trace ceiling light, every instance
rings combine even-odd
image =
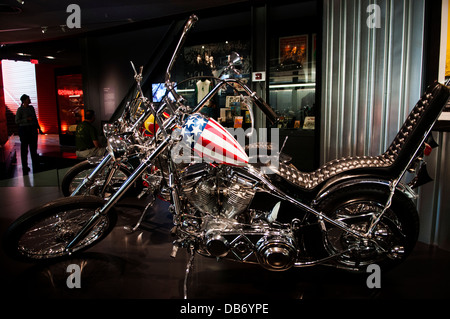
[[[44,35],[47,31],[47,28],[48,27],[44,26],[40,28],[43,29],[41,31]]]
[[[53,60],[54,59],[56,58],[52,56],[45,56],[45,58]]]
[[[20,0],[16,0],[19,4],[23,5],[25,2],[26,1]]]

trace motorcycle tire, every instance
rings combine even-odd
[[[6,254],[14,259],[27,262],[35,262],[58,259],[69,256],[73,253],[83,251],[96,244],[107,236],[114,227],[117,221],[117,213],[112,209],[106,216],[101,216],[88,235],[75,246],[70,253],[64,249],[73,239],[78,232],[86,223],[96,210],[104,205],[105,201],[99,197],[93,196],[81,196],[75,197],[61,198],[33,209],[29,211],[17,219],[6,231],[4,241],[4,247]]]
[[[72,195],[72,194],[80,183],[94,170],[97,165],[86,160],[79,163],[70,168],[64,176],[61,183],[61,188],[63,195],[67,197]],[[117,190],[126,179],[130,176],[132,172],[122,165],[119,170],[115,174],[113,178],[113,182],[108,192],[113,192]],[[100,192],[103,184],[101,181],[100,183],[96,183],[94,187],[86,188],[79,191],[78,195],[89,195],[100,196]],[[138,183],[135,183],[130,189],[127,194],[132,195],[137,194],[139,191]],[[102,172],[103,181],[106,178]]]
[[[345,253],[336,259],[337,266],[357,273],[366,272],[369,265],[375,264],[384,270],[388,270],[403,262],[413,249],[418,239],[419,231],[419,216],[414,202],[405,195],[397,191],[393,197],[391,206],[387,210],[374,230],[372,239],[365,240],[355,237],[339,228],[326,223],[324,244],[328,254],[332,255],[344,252],[349,249],[353,249],[350,253]],[[364,233],[368,230],[372,217],[383,210],[388,197],[388,188],[377,185],[358,185],[340,189],[332,193],[319,203],[317,209],[321,211],[330,217],[341,220],[360,232]]]

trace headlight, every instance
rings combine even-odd
[[[117,134],[118,132],[118,125],[115,123],[107,123],[103,125],[103,132],[105,137],[108,138],[114,134]]]
[[[108,138],[107,143],[107,148],[106,148],[109,153],[114,159],[118,159],[122,157],[126,153],[127,149],[127,142],[119,136],[112,136]]]

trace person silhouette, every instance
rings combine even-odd
[[[28,149],[30,150],[31,160],[32,158],[33,173],[38,170],[39,162],[39,157],[37,153],[38,137],[38,133],[43,133],[38,122],[35,110],[31,104],[31,100],[29,96],[25,94],[20,97],[21,105],[16,112],[15,121],[18,126],[18,131],[21,144],[21,157],[23,174],[27,175],[30,170],[28,166]]]

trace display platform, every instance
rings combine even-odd
[[[124,226],[135,225],[146,202],[127,197],[118,204],[119,216],[117,226],[106,239],[86,252],[63,261],[37,265],[21,263],[10,259],[1,251],[0,287],[3,296],[16,299],[117,299],[183,299],[185,272],[189,256],[184,250],[180,249],[176,258],[169,257],[172,251],[171,218],[165,202],[160,201],[146,217],[143,226],[134,233],[126,233]],[[450,265],[450,253],[419,242],[412,254],[405,263],[387,273],[383,273],[380,278],[381,288],[368,288],[366,281],[369,275],[356,276],[342,271],[324,267],[293,269],[283,272],[271,272],[259,266],[207,258],[197,255],[186,287],[189,299],[280,300],[358,299],[363,300],[426,299],[450,299],[450,276],[448,272]],[[0,222],[0,231],[2,236],[9,224],[27,210],[61,196],[59,187],[0,187],[0,199],[2,203]],[[68,288],[67,281],[71,273],[66,270],[73,263],[81,268],[80,288]]]

